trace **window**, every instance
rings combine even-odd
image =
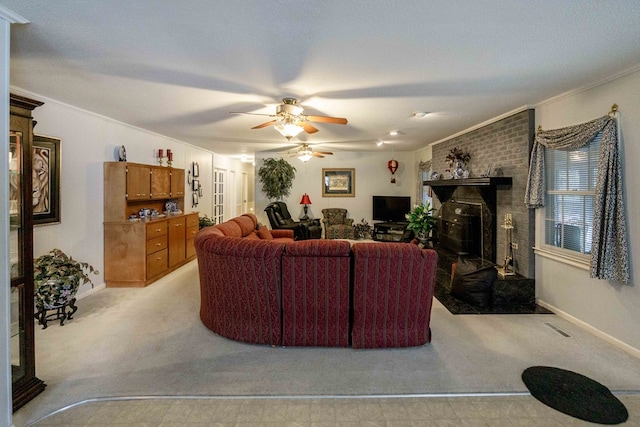
[[[566,251],[587,255],[591,253],[591,242],[593,230],[595,192],[596,189],[601,132],[592,142],[582,148],[571,151],[564,151],[549,149],[545,150],[546,189],[545,204],[545,244]]]

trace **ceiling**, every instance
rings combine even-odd
[[[415,150],[500,115],[610,77],[640,64],[640,2],[636,0],[488,0],[476,1],[378,0],[374,1],[254,0],[138,0],[134,1],[74,0],[0,0],[0,4],[30,21],[27,25],[12,25],[11,83],[14,87],[81,108],[226,155],[236,156],[295,147],[270,126],[256,131],[250,128],[271,119],[267,117],[229,114],[234,111],[273,114],[282,97],[296,97],[307,114],[346,117],[349,125],[313,123],[320,131],[312,135],[302,134],[291,142],[305,142],[336,151]],[[416,111],[430,112],[423,119],[412,116]],[[401,131],[396,137],[388,135],[391,130]]]

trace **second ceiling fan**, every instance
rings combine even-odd
[[[263,115],[262,116],[274,117],[274,119],[251,128],[253,129],[261,129],[272,125],[284,136],[289,140],[303,131],[309,134],[318,133],[318,129],[308,122],[316,122],[338,124],[346,125],[348,122],[346,118],[341,118],[325,116],[309,115],[303,114],[304,110],[302,106],[298,105],[296,98],[283,98],[282,103],[276,107],[276,114],[266,114],[252,113],[232,112],[236,114]]]

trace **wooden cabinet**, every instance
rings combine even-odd
[[[183,216],[176,218],[172,218],[168,221],[169,237],[169,266],[172,267],[184,261],[186,257],[185,245],[186,241],[186,224],[185,217]]]
[[[9,227],[7,240],[9,245],[10,283],[10,321],[10,344],[13,410],[20,408],[45,389],[45,383],[36,377],[34,322],[33,219],[32,196],[32,159],[33,123],[31,111],[44,103],[23,97],[10,94],[9,164]]]
[[[170,183],[171,197],[176,198],[183,198],[185,194],[185,173],[184,169],[171,169],[171,181]]]
[[[198,214],[191,214],[186,216],[186,242],[185,247],[186,253],[186,257],[190,259],[195,257],[196,255],[194,243],[194,239],[199,230],[199,218]]]
[[[122,164],[127,169],[125,170],[126,176],[126,200],[147,200],[150,198],[151,180],[151,169],[149,166],[132,164]]]
[[[151,167],[151,199],[167,199],[171,197],[171,169],[163,167]]]
[[[104,234],[105,280],[108,287],[137,287],[146,286],[195,258],[195,251],[189,248],[189,244],[193,247],[193,237],[187,239],[187,229],[199,223],[198,212],[186,214],[180,213],[146,220],[128,221],[129,216],[137,214],[140,209],[155,209],[159,212],[164,212],[164,205],[167,200],[175,200],[180,210],[184,207],[185,170],[124,162],[105,162],[104,167]],[[191,228],[190,233],[195,236]]]

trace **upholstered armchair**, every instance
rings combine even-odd
[[[328,208],[326,209],[322,209],[323,219],[322,221],[325,229],[325,239],[355,239],[355,229],[353,225],[353,218],[347,218],[347,210],[342,208]]]
[[[286,203],[279,201],[275,201],[266,206],[265,211],[269,220],[272,229],[288,229],[294,231],[294,240],[304,240],[308,239],[308,231],[306,225],[301,223],[293,221],[293,220],[287,208]]]

